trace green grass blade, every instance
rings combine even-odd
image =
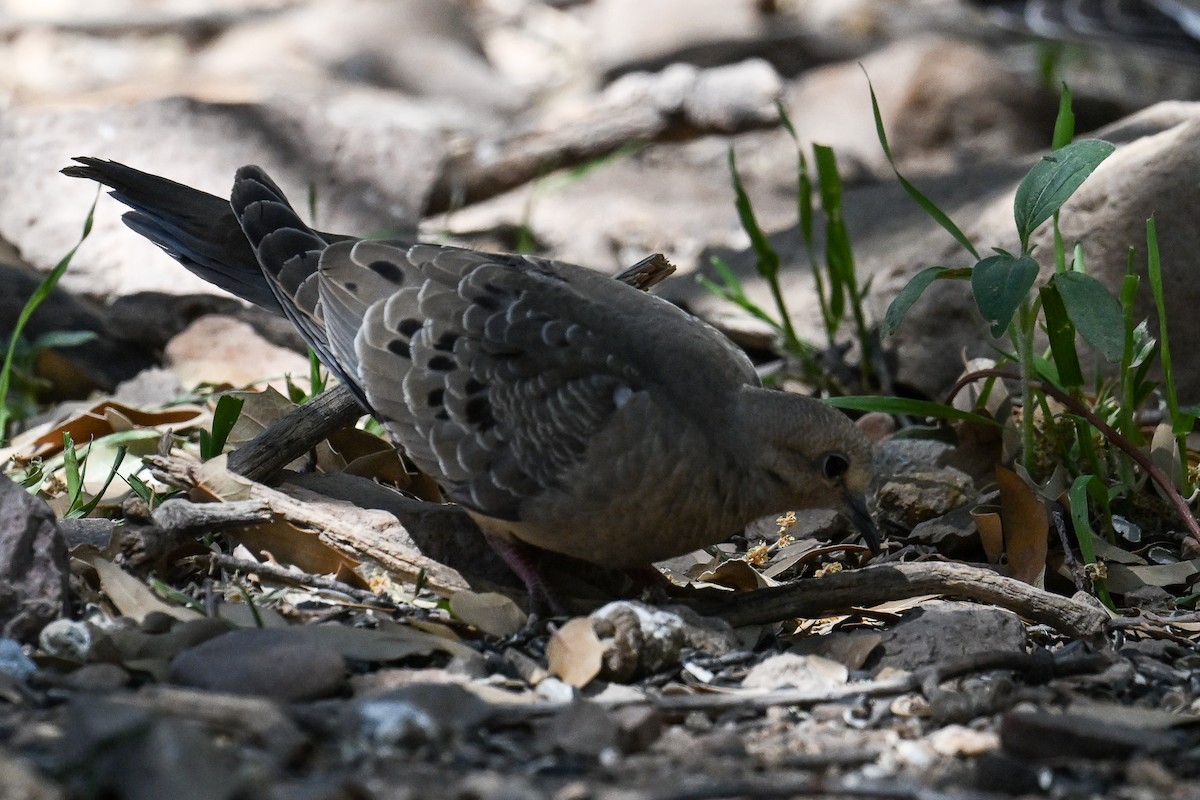
[[[244,404],[244,398],[227,395],[223,395],[218,400],[214,410],[211,435],[201,431],[201,460],[208,460],[221,454],[224,449],[228,437],[239,417]]]
[[[908,398],[864,395],[825,398],[824,402],[838,409],[865,411],[873,411],[890,414],[967,421],[983,425],[998,426],[997,422],[987,417],[958,409],[944,404]]]
[[[19,340],[24,329],[35,311],[53,291],[64,274],[78,249],[91,233],[95,210],[99,195],[98,189],[84,221],[82,233],[79,240],[45,277],[22,308],[13,327],[3,365],[0,369],[0,443],[6,442],[7,427],[13,416],[8,400],[12,370]]]
[[[728,165],[735,194],[735,204],[740,222],[750,239],[752,247],[757,257],[757,267],[759,275],[770,282],[777,277],[780,261],[778,254],[771,245],[766,235],[757,222],[750,199],[745,189],[736,165],[736,157],[734,149],[731,145],[728,150]]]
[[[119,446],[116,453],[116,457],[103,484],[98,492],[94,495],[90,501],[68,511],[66,516],[72,518],[82,518],[88,516],[98,505],[117,475],[127,453],[127,447]]]
[[[1076,328],[1073,324],[1058,288],[1053,283],[1041,288],[1040,293],[1046,324],[1046,330],[1054,360],[1054,368],[1057,373],[1055,383],[1066,388],[1073,389],[1082,386],[1084,379],[1075,346]]]
[[[1168,412],[1181,455],[1186,459],[1187,447],[1186,436],[1193,428],[1196,417],[1180,410],[1174,378],[1167,322],[1160,255],[1158,246],[1155,220],[1151,215],[1146,224],[1148,272],[1156,309],[1159,319],[1159,357]]]
[[[1117,429],[1138,446],[1144,442],[1140,430],[1135,422],[1134,411],[1136,407],[1134,400],[1136,389],[1134,384],[1133,363],[1136,350],[1136,340],[1135,303],[1141,281],[1135,271],[1135,249],[1130,247],[1127,254],[1127,271],[1122,283],[1120,298],[1122,313],[1123,347],[1120,368],[1118,374],[1121,401],[1118,407]]]
[[[968,279],[971,275],[971,268],[952,268],[932,265],[913,276],[893,300],[887,309],[881,330],[881,334],[885,339],[895,333],[908,311],[916,301],[935,280],[944,279]]]
[[[1068,144],[1074,138],[1075,128],[1075,118],[1072,108],[1072,96],[1069,88],[1065,82],[1061,84],[1060,101],[1052,138],[1052,149],[1057,150]]]
[[[1096,479],[1091,475],[1080,475],[1074,481],[1068,493],[1070,499],[1072,523],[1083,560],[1090,565],[1096,564],[1097,560],[1093,540],[1095,535],[1089,519],[1087,497],[1089,484]],[[1115,607],[1102,578],[1097,577],[1092,580],[1098,597],[1111,609]]]
[[[734,148],[730,146],[728,150],[728,164],[735,193],[735,203],[740,222],[748,235],[757,260],[757,272],[766,280],[774,298],[779,316],[776,326],[783,334],[785,348],[791,351],[798,351],[803,349],[792,325],[778,280],[780,261],[779,255],[771,245],[767,236],[758,223],[750,200],[738,173]]]
[[[977,261],[980,257],[974,246],[966,236],[942,210],[922,193],[900,173],[889,145],[876,95],[868,74],[867,76],[877,135],[883,151],[899,182],[912,199],[933,219],[969,252]]]

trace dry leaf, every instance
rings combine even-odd
[[[973,509],[971,513],[973,518],[988,562],[993,564],[998,563],[1004,552],[1004,542],[1003,531],[999,509],[993,505],[984,505]]]
[[[191,609],[168,604],[151,591],[142,581],[127,573],[111,562],[101,557],[93,557],[90,563],[96,571],[99,578],[102,591],[122,614],[139,623],[151,612],[160,612],[183,621],[202,618],[204,616]]]
[[[471,591],[462,591],[454,594],[450,599],[450,607],[453,614],[463,621],[486,633],[501,638],[512,636],[521,630],[526,623],[528,617],[513,600],[502,594],[496,593],[478,593]]]
[[[1161,587],[1184,585],[1190,582],[1191,578],[1200,570],[1200,560],[1194,560],[1161,565],[1131,566],[1113,563],[1107,565],[1106,587],[1113,593],[1124,594],[1147,585]]]
[[[766,577],[742,558],[737,558],[725,561],[698,576],[697,581],[704,584],[729,588],[738,591],[748,591],[756,589],[779,585],[779,582]]]
[[[548,643],[546,655],[550,673],[576,688],[582,688],[591,682],[600,672],[605,648],[595,633],[591,620],[587,618],[575,618],[568,621],[553,634]]]
[[[69,433],[77,446],[113,433],[136,428],[151,429],[161,434],[169,430],[176,432],[208,424],[209,414],[201,407],[189,405],[179,405],[160,411],[144,411],[108,399],[75,414],[63,421],[44,425],[28,431],[15,439],[10,447],[0,450],[0,464],[16,452],[27,457],[47,458],[63,450],[63,433]]]
[[[226,531],[227,538],[244,545],[261,560],[262,554],[269,553],[272,559],[284,565],[293,565],[310,574],[319,575],[336,575],[345,582],[360,589],[368,588],[366,582],[352,570],[359,565],[339,551],[329,546],[315,533],[298,527],[283,519],[277,519],[269,523]]]
[[[996,478],[1000,493],[1001,507],[1000,514],[1004,536],[1005,550],[1012,577],[1037,587],[1043,587],[1047,559],[1049,519],[1045,504],[1039,494],[1015,472],[1004,467],[996,466]]]
[[[1151,460],[1164,474],[1170,478],[1173,485],[1178,489],[1187,491],[1183,479],[1181,458],[1177,440],[1169,423],[1163,422],[1155,427],[1151,443],[1150,456]]]

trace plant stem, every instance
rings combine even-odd
[[[1023,466],[1029,472],[1035,447],[1034,402],[1033,391],[1034,379],[1033,328],[1037,318],[1027,297],[1021,304],[1017,319],[1009,328],[1009,333],[1017,353],[1020,373],[1022,404],[1021,428],[1022,453],[1021,458]]]
[[[1042,391],[1051,396],[1077,415],[1085,419],[1132,460],[1137,463],[1160,488],[1176,511],[1192,537],[1200,542],[1200,524],[1170,478],[1152,462],[1148,456],[1128,439],[1105,422],[1076,398],[1043,381],[1031,381]],[[945,404],[950,405],[958,392],[968,384],[980,379],[993,377],[1011,380],[1024,380],[1021,375],[998,369],[984,369],[968,373],[959,378],[949,392]]]

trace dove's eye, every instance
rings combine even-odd
[[[821,462],[821,472],[826,479],[833,480],[839,480],[848,470],[850,465],[847,457],[840,453],[833,452],[824,455]]]

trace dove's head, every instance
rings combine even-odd
[[[751,490],[766,507],[761,515],[803,508],[829,508],[843,513],[857,528],[873,552],[879,552],[878,532],[867,510],[866,497],[874,476],[872,444],[845,415],[821,401],[796,394],[747,386],[741,391],[737,420],[731,433],[739,438],[757,485]]]

